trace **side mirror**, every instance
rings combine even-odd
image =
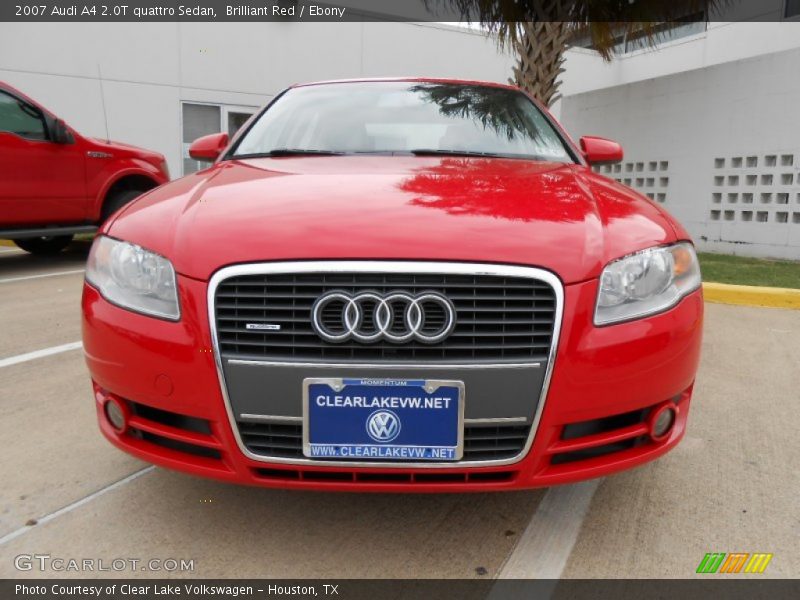
[[[69,144],[73,143],[74,139],[65,123],[62,119],[54,119],[51,130],[51,137],[53,142],[57,144]]]
[[[584,156],[588,163],[592,165],[613,163],[622,161],[624,156],[622,146],[614,141],[599,137],[591,136],[585,136],[580,138],[580,145]]]
[[[212,162],[216,160],[222,152],[228,146],[229,137],[227,133],[217,133],[198,138],[189,146],[189,154],[192,159],[205,162]]]

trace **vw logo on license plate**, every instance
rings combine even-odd
[[[366,427],[368,435],[377,442],[386,443],[393,441],[399,435],[401,428],[401,422],[398,416],[394,412],[387,410],[379,410],[374,412],[367,418]]]

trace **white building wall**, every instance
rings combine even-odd
[[[740,254],[800,259],[800,26],[791,23],[795,48],[735,60],[699,62],[696,69],[685,63],[671,66],[671,74],[644,79],[644,65],[650,64],[656,73],[659,54],[640,56],[642,65],[616,69],[636,82],[602,86],[563,98],[561,109],[561,119],[572,135],[595,134],[621,141],[626,152],[625,162],[601,171],[659,200],[686,226],[702,248]],[[579,80],[582,71],[573,64],[568,77]],[[775,36],[780,44],[785,44],[788,29],[777,29],[784,33]],[[715,51],[708,46],[702,55],[712,57]]]
[[[6,81],[40,102],[86,136],[104,137],[103,86],[110,138],[159,151],[167,157],[172,174],[182,174],[181,105],[184,101],[259,108],[280,90],[294,83],[325,79],[406,75],[459,77],[506,82],[513,59],[498,52],[494,42],[477,31],[439,24],[387,23],[377,22],[328,24],[324,23],[271,22],[267,23],[0,23],[0,80]]]
[[[664,76],[788,50],[800,47],[800,20],[766,22],[723,22],[709,23],[705,32],[660,44],[654,49],[645,49],[614,57],[612,61],[606,62],[595,52],[581,48],[570,49],[566,55],[565,70],[560,91],[564,97],[610,87],[628,84]],[[553,111],[560,112],[557,105]]]

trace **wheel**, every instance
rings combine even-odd
[[[73,239],[73,235],[58,235],[56,236],[47,236],[13,240],[18,247],[32,254],[39,255],[50,255],[57,254],[69,245]]]
[[[139,196],[144,193],[144,190],[128,190],[120,191],[107,200],[103,208],[102,217],[103,222],[107,220],[110,216]]]

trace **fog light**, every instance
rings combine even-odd
[[[677,411],[675,407],[671,405],[664,405],[661,408],[657,409],[651,418],[650,423],[650,435],[653,440],[660,441],[664,439],[669,435],[676,420]]]
[[[121,432],[125,430],[127,423],[127,419],[125,411],[118,401],[112,398],[109,398],[104,407],[106,416],[108,420],[117,431]]]

